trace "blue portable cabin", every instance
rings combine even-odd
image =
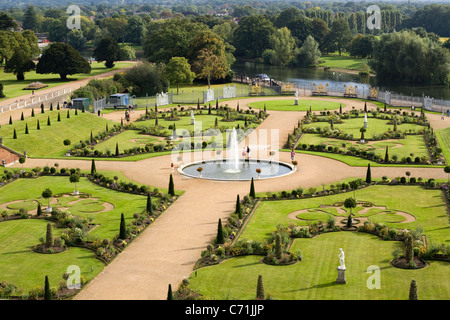
[[[115,108],[125,108],[128,106],[129,102],[129,94],[127,93],[120,93],[111,95],[110,94],[109,105],[114,107]]]
[[[88,98],[74,98],[76,99],[72,99],[72,107],[79,110],[88,110],[89,108],[90,103],[90,99]]]

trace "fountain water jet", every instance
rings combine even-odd
[[[232,167],[224,171],[230,173],[235,173],[240,172],[239,167],[238,169],[239,159],[239,154],[237,136],[237,132],[235,128],[234,127],[230,135],[229,153],[229,155],[227,151],[227,163]]]

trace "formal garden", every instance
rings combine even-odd
[[[276,193],[256,194],[252,183],[249,194],[242,200],[236,198],[236,209],[225,224],[219,221],[216,239],[202,253],[194,271],[179,287],[175,297],[182,299],[256,299],[294,300],[301,299],[338,299],[342,300],[367,299],[407,299],[412,277],[420,286],[419,295],[421,299],[442,299],[448,296],[450,288],[444,279],[449,270],[450,251],[448,234],[449,220],[447,202],[449,197],[447,181],[437,182],[433,179],[427,181],[399,183],[392,179],[380,179],[368,182],[358,179],[348,179],[322,188],[298,189]],[[339,248],[344,248],[346,257],[347,281],[345,285],[336,282]],[[374,266],[380,270],[381,283],[378,288],[371,287],[368,279]]]
[[[74,265],[80,268],[80,289],[97,275],[148,226],[174,202],[180,193],[175,191],[173,185],[167,190],[134,183],[117,172],[97,173],[93,159],[90,172],[84,172],[79,169],[67,168],[60,168],[58,164],[30,170],[6,169],[1,173],[0,216],[0,251],[4,258],[0,263],[2,274],[2,284],[0,293],[3,298],[18,299],[42,299],[44,294],[43,274],[47,275],[51,285],[53,298],[65,299],[74,295],[80,290],[68,289],[69,267]]]
[[[320,111],[316,113],[308,110],[305,118],[300,121],[286,142],[285,148],[290,149],[294,148],[297,152],[310,152],[327,156],[340,160],[352,165],[359,159],[369,160],[372,164],[395,165],[417,165],[421,166],[434,165],[443,166],[447,161],[445,155],[448,151],[444,141],[438,139],[438,135],[431,127],[423,111],[418,112],[399,109],[376,108],[368,111],[366,104],[363,110],[354,107],[349,111],[343,112],[341,107],[338,112]]]

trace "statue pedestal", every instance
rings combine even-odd
[[[345,273],[346,269],[344,269],[339,267],[337,268],[338,274],[338,276],[336,280],[336,283],[342,284],[346,284]]]
[[[294,105],[298,105],[298,99],[295,99],[295,101]]]

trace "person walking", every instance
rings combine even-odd
[[[294,149],[292,147],[291,154],[291,161],[294,161],[295,153]]]

